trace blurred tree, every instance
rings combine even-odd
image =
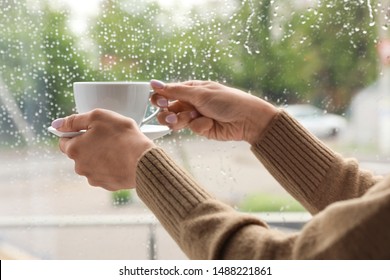
[[[164,31],[160,24],[155,20],[160,13],[160,8],[157,3],[153,2],[142,3],[137,1],[106,0],[102,5],[101,12],[91,29],[90,34],[98,49],[99,69],[101,72],[101,79],[106,80],[148,80],[154,74],[168,72],[164,65],[168,57],[168,49],[160,41],[164,35]]]
[[[85,54],[76,47],[76,36],[68,30],[68,15],[66,11],[55,11],[46,2],[36,6],[21,0],[2,2],[0,22],[0,57],[2,64],[0,71],[0,75],[17,102],[26,119],[35,130],[37,134],[45,133],[46,128],[52,119],[71,113],[73,109],[72,86],[73,81],[85,79],[91,79],[94,75]]]
[[[0,73],[7,86],[15,93],[15,97],[19,96],[33,81],[33,77],[26,75],[25,71],[30,72],[32,69],[30,63],[31,59],[36,57],[37,52],[35,47],[37,43],[35,38],[37,23],[36,17],[32,16],[30,11],[27,8],[24,1],[9,0],[0,2],[0,58],[1,62],[0,67]]]
[[[73,93],[73,82],[85,80],[93,80],[97,74],[96,70],[93,71],[92,62],[87,59],[88,55],[78,48],[76,36],[69,30],[68,23],[69,16],[67,11],[59,11],[51,9],[49,5],[45,5],[42,11],[42,16],[40,20],[43,25],[40,31],[41,38],[40,53],[44,67],[37,69],[38,85],[39,92],[45,92],[48,111],[49,120],[51,120],[74,112]]]
[[[11,143],[15,146],[26,143],[18,130],[18,125],[14,124],[14,120],[13,116],[24,119],[28,122],[31,127],[35,126],[38,122],[39,116],[30,116],[28,113],[31,107],[33,107],[42,100],[43,91],[38,96],[34,94],[36,87],[35,65],[40,68],[40,63],[36,63],[40,58],[38,47],[40,43],[38,34],[39,26],[37,11],[28,9],[25,1],[10,0],[0,2],[0,73],[2,84],[2,91],[0,94],[8,93],[5,98],[10,99],[7,103],[2,105],[7,107],[2,113],[4,122],[0,122],[3,133],[2,138],[9,139],[5,143]],[[8,104],[14,104],[13,108],[9,108]],[[38,111],[33,113],[39,113]]]
[[[230,37],[231,43],[233,44],[232,53],[237,60],[233,69],[234,73],[231,80],[234,84],[247,89],[258,95],[263,95],[268,97],[275,101],[279,98],[288,98],[287,93],[291,90],[286,87],[286,81],[281,74],[285,66],[282,60],[284,53],[280,51],[278,41],[274,40],[271,32],[273,24],[272,11],[273,0],[258,1],[260,2],[248,1],[242,1],[237,11],[232,17],[229,28],[231,28]],[[284,49],[288,52],[290,50]]]
[[[157,1],[153,2],[140,3],[137,1],[107,0],[103,3],[101,12],[91,30],[91,37],[98,46],[100,61],[100,69],[103,74],[103,79],[110,80],[148,80],[152,78],[162,79],[168,81],[190,79],[217,79],[219,71],[222,67],[221,58],[223,53],[218,45],[221,29],[221,19],[213,14],[200,14],[195,8],[184,15],[180,22],[175,11],[162,10]]]
[[[343,111],[357,90],[373,82],[378,75],[377,68],[376,47],[377,33],[374,15],[370,14],[370,7],[360,1],[344,1],[326,0],[318,2],[318,6],[299,10],[289,1],[278,1],[267,0],[259,2],[244,1],[235,16],[242,33],[236,33],[232,38],[238,42],[235,51],[238,56],[240,63],[233,81],[243,87],[248,87],[257,93],[261,93],[276,103],[296,102],[310,100],[316,104],[331,111]],[[282,27],[275,31],[279,24]],[[283,23],[278,17],[284,19]],[[278,7],[279,14],[275,11]]]
[[[168,43],[174,59],[172,62],[172,70],[175,75],[171,75],[173,79],[184,80],[192,79],[225,81],[227,77],[231,75],[231,67],[233,60],[231,57],[229,43],[229,34],[227,34],[225,29],[227,20],[226,16],[212,8],[200,10],[196,6],[185,14],[185,21],[178,24],[173,31]]]
[[[292,35],[284,38],[283,45],[296,49],[295,61],[300,61],[301,67],[295,67],[297,75],[302,76],[302,81],[310,85],[302,94],[305,98],[313,100],[318,105],[331,111],[343,111],[356,91],[374,82],[378,75],[378,63],[376,47],[378,40],[378,30],[376,26],[376,15],[371,13],[371,7],[361,1],[344,1],[326,0],[320,2],[319,6],[308,10],[304,13],[298,13],[293,16],[289,26],[286,30]],[[375,5],[377,1],[371,1],[371,5]]]
[[[227,12],[217,6],[211,6],[207,9],[195,8],[186,12],[163,10],[157,1],[115,0],[106,0],[102,3],[101,11],[90,30],[82,39],[91,38],[96,47],[85,53],[77,46],[77,38],[68,28],[69,15],[67,11],[55,11],[45,1],[38,6],[32,6],[24,0],[0,1],[0,57],[1,61],[0,74],[17,101],[29,122],[39,131],[53,118],[70,113],[73,109],[72,82],[80,80],[147,80],[154,78],[165,80],[209,79],[222,81],[263,96],[276,103],[282,103],[312,100],[331,111],[341,111],[356,91],[374,81],[377,76],[376,41],[375,11],[361,1],[345,1],[325,0],[318,2],[318,6],[307,9],[296,9],[296,2],[284,0],[244,1],[233,0],[234,12]],[[88,56],[97,60],[92,62]]]

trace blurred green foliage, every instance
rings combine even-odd
[[[125,189],[121,190],[115,191],[111,193],[112,200],[112,204],[115,206],[122,206],[130,204],[133,200],[133,196],[132,191],[127,189]]]
[[[293,198],[289,196],[278,195],[274,195],[266,193],[257,193],[249,195],[243,199],[238,207],[239,210],[245,212],[284,212],[282,211],[291,212],[306,212],[306,209],[298,202]]]
[[[356,91],[372,83],[379,76],[376,49],[378,38],[378,26],[372,24],[378,15],[371,13],[365,1],[345,1],[323,0],[315,7],[298,9],[294,1],[282,0],[247,1],[232,0],[230,7],[212,6],[205,10],[196,6],[185,13],[164,9],[158,1],[112,0],[102,1],[99,15],[88,20],[89,28],[82,34],[76,34],[69,28],[70,12],[50,6],[50,1],[33,2],[22,0],[0,1],[0,82],[11,91],[25,117],[39,134],[50,120],[73,112],[72,85],[74,81],[91,80],[147,80],[154,78],[169,81],[196,79],[216,80],[245,90],[278,104],[311,100],[315,104],[330,111],[343,112]],[[376,6],[376,1],[371,1],[372,6]]]

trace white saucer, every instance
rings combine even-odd
[[[170,128],[166,126],[160,125],[144,125],[141,127],[141,131],[150,139],[153,140],[164,136],[171,132]]]
[[[171,131],[168,126],[158,125],[142,125],[141,130],[149,139],[153,140],[164,136],[170,132]],[[77,132],[62,132],[57,130],[51,126],[49,128],[48,126],[48,131],[59,137],[70,138],[71,138],[84,133],[85,131],[86,130],[82,130]]]

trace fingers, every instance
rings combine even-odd
[[[166,98],[158,94],[154,94],[151,98],[151,102],[155,105],[163,109],[157,116],[158,121],[163,125],[167,125],[174,130],[179,130],[183,128],[188,126],[189,122],[196,118],[200,116],[195,107],[189,104],[178,101],[176,101],[169,103]]]
[[[202,136],[210,137],[210,131],[212,130],[214,126],[214,122],[212,119],[205,117],[201,117],[194,119],[189,125],[189,127],[193,132]]]
[[[78,153],[78,150],[74,147],[76,146],[71,144],[74,143],[74,139],[76,138],[60,138],[59,143],[59,147],[62,153],[66,154],[70,159],[74,159],[77,157]],[[81,137],[82,135],[81,136],[77,136],[77,137]]]
[[[72,140],[69,138],[60,138],[59,143],[59,147],[62,153],[67,154],[66,151],[67,153],[67,148],[69,140]]]
[[[168,108],[169,104],[169,102],[167,98],[159,94],[153,93],[150,99],[150,100],[153,105],[159,107],[163,109]]]
[[[187,111],[176,113],[178,114],[167,111],[163,111],[157,116],[158,120],[161,124],[169,126],[172,130],[179,130],[184,128],[188,126],[190,122],[199,117],[201,115],[196,111]]]
[[[66,132],[67,131],[78,131],[89,128],[88,127],[90,122],[89,114],[76,114],[63,118],[57,119],[52,122],[52,127],[53,127],[58,130]]]
[[[78,131],[89,128],[88,127],[90,122],[90,118],[89,114],[76,114],[63,118],[57,119],[52,122],[52,127],[53,127],[58,130],[63,131]],[[59,147],[62,152],[68,155],[68,157],[73,159],[75,157],[74,152],[73,150],[69,152],[69,147],[73,141],[72,140],[74,139],[70,138],[61,138],[59,141]]]
[[[194,94],[200,94],[205,90],[199,87],[205,85],[209,82],[199,81],[190,81],[182,83],[172,83],[166,84],[160,81],[156,80],[150,80],[150,84],[155,92],[168,99],[174,100],[178,100],[189,103],[193,104],[194,100]]]
[[[189,81],[181,83],[172,83],[166,84],[160,81],[155,80],[151,80],[150,83],[155,93],[151,96],[151,103],[163,109],[158,115],[158,120],[161,124],[169,126],[172,130],[179,130],[183,128],[188,127],[196,133],[203,135],[207,135],[209,130],[213,127],[213,121],[209,118],[205,118],[199,113],[197,109],[202,107],[205,98],[210,92],[210,88],[217,86],[213,83],[208,81]],[[174,100],[173,102],[169,102],[169,100]]]
[[[184,111],[191,111],[196,110],[195,107],[189,104],[184,102],[178,101],[169,102],[166,98],[158,94],[153,94],[151,97],[151,103],[156,106],[160,107],[162,109],[167,109],[172,112],[178,113]]]

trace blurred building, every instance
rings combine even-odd
[[[384,40],[379,46],[378,48],[383,67],[381,74],[377,82],[358,93],[352,101],[350,108],[350,129],[348,134],[353,143],[359,146],[372,146],[377,147],[379,152],[382,154],[390,155],[390,40]]]

